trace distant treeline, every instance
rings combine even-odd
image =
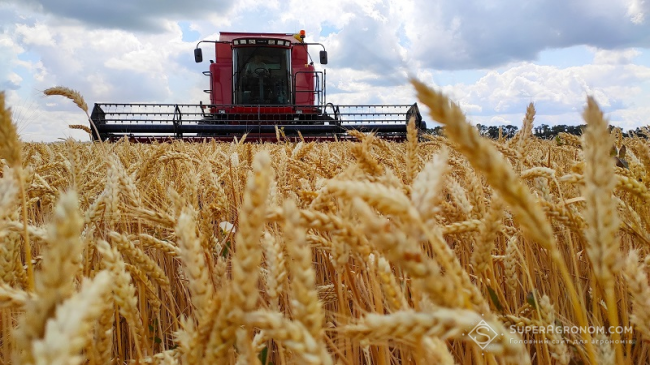
[[[580,136],[587,126],[586,124],[573,126],[561,125],[550,126],[545,124],[533,127],[533,135],[542,139],[551,139],[556,137],[560,133],[565,133]],[[501,128],[501,136],[506,139],[511,138],[516,134],[519,129],[518,127],[512,125],[494,126],[489,126],[478,124],[477,127],[481,135],[494,139],[498,139],[500,135],[499,129]],[[638,136],[644,138],[648,138],[647,134],[647,126],[645,129],[639,128],[621,133],[625,137]],[[439,126],[431,129],[427,129],[427,132],[434,135],[444,135],[444,126]],[[616,127],[610,126],[610,130]]]

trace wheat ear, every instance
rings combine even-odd
[[[0,219],[11,216],[14,211],[18,196],[19,190],[18,184],[15,178],[16,175],[11,167],[7,167],[3,172],[4,176],[0,177]]]
[[[199,324],[206,320],[207,311],[214,296],[214,288],[210,280],[209,272],[206,265],[205,254],[196,233],[194,219],[189,209],[184,209],[180,216],[176,228],[176,234],[179,239],[180,254],[186,274],[189,280],[189,286],[192,303],[195,309],[196,317]]]
[[[61,365],[68,364],[72,365],[81,364],[83,360],[80,354],[88,340],[88,333],[101,314],[104,307],[102,304],[105,293],[109,293],[112,288],[110,274],[106,271],[98,273],[92,280],[83,281],[80,292],[76,294],[57,307],[55,317],[48,321],[42,340],[35,341],[32,345],[35,360],[34,365]]]
[[[248,325],[260,328],[264,331],[269,338],[272,338],[282,343],[303,361],[302,363],[312,365],[332,365],[333,363],[329,354],[324,346],[319,346],[319,342],[310,335],[309,331],[305,328],[301,322],[289,320],[280,313],[276,312],[260,311],[250,312],[246,317],[245,321]]]
[[[77,91],[66,87],[60,86],[50,88],[46,89],[43,93],[47,96],[51,96],[56,95],[65,97],[73,101],[80,109],[84,111],[87,117],[90,124],[94,130],[98,139],[101,137],[94,123],[90,117],[89,110],[87,105],[82,95]],[[105,153],[107,151],[102,144]]]
[[[130,276],[126,271],[125,264],[119,252],[116,248],[111,248],[106,241],[101,240],[97,242],[97,250],[101,253],[103,265],[112,273],[114,284],[113,298],[118,306],[119,311],[126,320],[133,335],[138,357],[142,358],[141,346],[144,340],[144,330],[142,324],[142,320],[139,313],[136,293]]]
[[[17,131],[17,126],[13,123],[11,115],[11,109],[6,106],[5,96],[5,92],[0,92],[0,159],[5,159],[8,165],[15,168],[21,166],[22,162],[21,149],[21,143]]]
[[[263,253],[260,243],[260,239],[262,235],[268,195],[272,173],[270,162],[270,156],[265,152],[256,155],[253,162],[253,173],[248,179],[244,195],[244,199],[239,217],[239,225],[235,237],[236,250],[233,260],[233,291],[235,303],[245,312],[255,310],[259,294],[258,289],[259,267],[262,261]]]
[[[612,197],[613,192],[616,182],[614,170],[615,162],[610,155],[611,148],[614,144],[613,138],[608,131],[608,124],[594,99],[589,97],[582,117],[587,123],[587,127],[583,137],[583,145],[585,162],[584,175],[585,185],[583,189],[583,194],[586,200],[586,207],[584,215],[587,226],[584,232],[587,243],[587,252],[592,263],[595,276],[603,288],[607,305],[607,316],[611,326],[617,327],[619,323],[617,299],[615,296],[614,277],[620,270],[622,263],[618,240],[616,236],[620,222],[617,212],[617,203]],[[614,341],[617,361],[622,364],[623,358],[623,350],[620,344],[620,335],[614,331],[611,335]]]
[[[27,267],[27,272],[28,288],[34,291],[34,275],[33,270],[31,244],[28,229],[27,209],[24,176],[22,165],[22,153],[21,155],[22,144],[19,138],[16,125],[12,122],[11,112],[10,108],[6,107],[5,93],[0,91],[0,159],[5,159],[9,167],[13,168],[19,183],[22,209],[23,231],[23,235],[25,251],[25,259]]]
[[[220,307],[215,294],[215,290],[210,277],[204,250],[196,233],[196,225],[191,208],[187,207],[181,212],[176,227],[176,235],[179,239],[180,257],[183,263],[183,269],[189,280],[190,297],[194,310],[197,326],[192,319],[183,319],[183,331],[176,334],[179,339],[180,346],[184,360],[189,363],[197,362],[204,355],[205,345],[211,327],[214,322],[214,316]]]
[[[565,342],[558,330],[554,331],[550,331],[545,335],[549,337],[549,344],[548,346],[551,353],[551,357],[561,365],[568,365],[571,359],[571,356]],[[539,306],[541,318],[546,326],[551,326],[557,329],[556,326],[556,319],[555,310],[547,295],[543,295],[539,300]]]
[[[476,238],[476,244],[471,256],[471,262],[477,273],[484,273],[490,265],[491,267],[492,257],[491,253],[494,248],[494,243],[497,237],[501,227],[502,207],[498,196],[495,196],[492,201],[492,204],[487,215],[483,221],[479,233]]]
[[[91,135],[92,135],[92,130],[88,127],[84,125],[68,125],[68,128],[72,129],[81,130]]]
[[[22,290],[13,288],[6,283],[0,282],[0,309],[5,308],[15,308],[22,309],[25,305],[27,303],[36,299],[33,294]]]
[[[115,317],[115,310],[113,296],[111,291],[106,291],[103,295],[101,307],[101,314],[99,317],[98,322],[94,329],[94,334],[92,348],[96,362],[99,364],[110,364],[111,362],[113,346],[113,328]]]
[[[439,153],[433,156],[431,160],[426,163],[422,169],[413,180],[411,194],[411,200],[422,218],[427,225],[431,225],[434,221],[435,214],[439,212],[439,204],[442,195],[441,193],[445,175],[449,171],[449,167],[448,163],[449,153],[448,149],[443,147]]]
[[[648,278],[645,271],[646,267],[645,263],[639,261],[639,256],[637,251],[633,250],[628,255],[625,262],[623,273],[627,281],[628,289],[631,295],[633,306],[634,304],[631,320],[641,334],[646,340],[650,339],[650,287],[648,284]]]
[[[44,89],[44,94],[48,96],[55,95],[63,96],[71,100],[81,109],[88,114],[88,107],[83,97],[79,92],[66,87],[60,86]]]
[[[287,274],[284,250],[280,242],[267,232],[266,232],[262,240],[262,244],[264,249],[266,260],[265,259],[268,273],[266,277],[266,287],[269,298],[269,306],[272,311],[279,311],[279,299],[287,280]]]
[[[73,280],[79,270],[78,264],[83,248],[80,238],[83,222],[78,208],[77,195],[74,191],[62,195],[58,203],[53,216],[53,221],[48,228],[48,238],[49,246],[43,255],[44,260],[48,263],[37,276],[35,283],[36,300],[28,302],[25,306],[25,311],[30,314],[21,318],[21,325],[15,334],[19,346],[26,346],[43,337],[47,321],[53,313],[56,306],[69,297],[74,291],[74,284]],[[21,356],[22,361],[27,363],[33,361],[31,352],[23,347],[26,351],[22,352]]]
[[[307,244],[305,239],[306,235],[305,229],[300,224],[300,215],[298,209],[292,201],[287,201],[284,206],[284,210],[286,218],[284,230],[284,234],[286,241],[287,250],[292,261],[290,266],[292,278],[291,282],[293,310],[296,319],[302,322],[308,330],[313,338],[319,341],[322,337],[323,333],[322,329],[323,315],[321,306],[318,300],[318,293],[316,289],[315,278],[316,274],[312,266],[312,254],[311,249]]]
[[[255,309],[259,298],[258,280],[259,276],[259,268],[263,256],[260,241],[265,221],[268,193],[272,176],[272,168],[270,164],[270,156],[266,150],[255,155],[253,163],[253,171],[247,180],[242,205],[239,212],[239,223],[235,238],[235,254],[232,260],[232,280],[222,293],[221,298],[227,298],[219,310],[219,315],[212,329],[207,347],[207,361],[218,361],[235,342],[235,331],[241,325],[246,313]]]
[[[418,161],[418,130],[415,126],[415,117],[411,117],[407,125],[407,143],[406,166],[406,183],[409,184],[413,181],[417,167]]]

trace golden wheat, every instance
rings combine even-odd
[[[528,105],[521,130],[512,140],[482,138],[448,97],[415,82],[421,101],[431,107],[434,118],[446,125],[447,137],[418,135],[410,122],[407,143],[387,142],[371,134],[353,132],[357,142],[255,144],[242,138],[232,143],[201,143],[131,144],[127,139],[114,143],[20,143],[4,95],[0,94],[0,314],[0,362],[8,364],[272,364],[488,364],[649,363],[650,351],[648,265],[650,261],[650,150],[643,136],[623,137],[618,129],[611,131],[593,99],[587,99],[584,117],[588,124],[583,139],[563,134],[553,141],[536,139],[532,133],[536,107]],[[87,113],[88,109],[80,93],[65,87],[49,88],[45,94],[66,96]],[[609,155],[612,145],[629,168]],[[605,332],[582,333],[585,327],[605,328]]]

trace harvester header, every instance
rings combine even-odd
[[[218,40],[199,41],[194,51],[195,63],[203,62],[203,49],[199,47],[202,43],[214,44],[214,59],[210,59],[208,70],[202,73],[209,78],[209,87],[203,91],[209,95],[209,104],[164,104],[96,103],[90,117],[98,130],[92,134],[95,140],[118,140],[125,137],[142,142],[174,139],[197,140],[212,139],[228,141],[247,135],[247,140],[274,141],[281,139],[298,140],[336,140],[350,138],[347,131],[375,132],[380,138],[402,140],[406,135],[406,125],[412,116],[420,129],[426,128],[416,104],[408,105],[335,105],[326,101],[326,70],[317,70],[309,52],[309,46],[319,47],[319,63],[325,66],[328,62],[327,52],[322,44],[305,42],[305,33],[259,33],[221,32]]]

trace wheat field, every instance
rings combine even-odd
[[[551,142],[533,137],[535,105],[522,112],[523,126],[512,140],[482,138],[456,105],[439,93],[413,79],[420,102],[431,109],[431,118],[445,125],[446,136],[419,136],[411,123],[407,143],[389,142],[356,132],[357,142],[315,143],[169,143],[155,144],[62,142],[49,144],[19,142],[9,108],[0,92],[0,361],[4,364],[380,364],[638,364],[650,362],[650,289],[648,282],[650,148],[644,136],[623,138],[619,129],[611,129],[595,101],[588,97],[583,114],[587,127],[582,137],[563,135]],[[83,96],[67,88],[52,88],[45,94],[68,97],[87,113]]]

